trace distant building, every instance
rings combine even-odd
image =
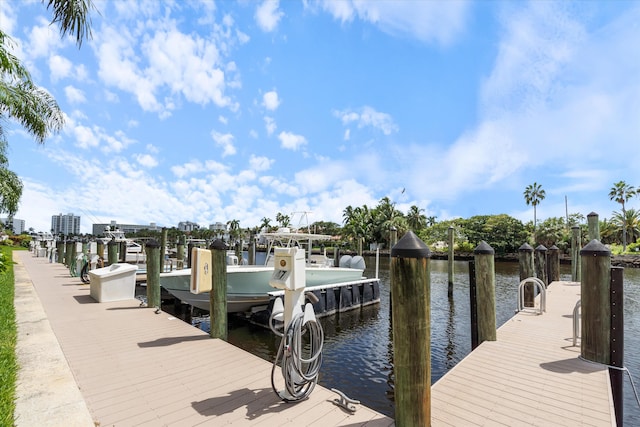
[[[229,240],[229,235],[227,229],[227,224],[219,222],[214,223],[216,224],[210,224],[208,229],[214,231],[214,235],[217,237],[222,239],[226,241]]]
[[[12,218],[14,219],[6,218],[0,218],[0,221],[4,226],[7,230],[12,231],[15,235],[22,234],[25,230],[25,221],[20,219]]]
[[[122,224],[112,221],[108,224],[92,224],[92,234],[95,236],[104,236],[106,227],[110,227],[111,231],[112,230],[118,229],[126,234],[136,233],[142,230],[146,230],[159,231],[160,229],[155,223],[151,223],[147,225],[142,225]]]
[[[63,235],[65,236],[74,234],[76,235],[80,234],[80,222],[81,218],[80,216],[76,216],[71,213],[64,215],[60,213],[60,214],[52,216],[51,225],[52,235]]]
[[[184,222],[179,222],[178,226],[178,230],[184,232],[193,232],[191,231],[199,230],[200,226],[196,223],[190,222],[191,221],[188,221]]]

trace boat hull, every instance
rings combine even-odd
[[[230,313],[250,311],[252,307],[268,304],[270,298],[268,293],[276,290],[268,283],[273,273],[273,267],[262,266],[230,265],[227,268],[227,311]],[[175,297],[186,303],[207,311],[209,310],[209,292],[194,294],[190,292],[191,269],[186,269],[160,274],[160,285]],[[363,270],[348,268],[307,267],[306,272],[306,287],[310,289],[317,286],[358,280],[362,278]]]

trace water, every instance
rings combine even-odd
[[[322,366],[318,383],[327,388],[337,388],[350,397],[359,400],[366,406],[392,417],[394,413],[393,393],[390,383],[392,379],[392,349],[390,320],[389,273],[389,259],[381,256],[379,271],[381,301],[379,305],[371,306],[322,319],[325,336]],[[432,382],[435,382],[467,355],[471,350],[469,299],[468,261],[455,262],[454,292],[452,298],[447,297],[447,261],[431,260],[431,355]],[[640,269],[626,268],[624,274],[625,300],[625,365],[634,377],[636,388],[640,386]],[[238,322],[230,322],[228,338],[229,342],[269,361],[274,361],[280,339],[268,330]],[[498,327],[513,316],[517,303],[517,287],[519,283],[518,263],[497,262],[495,267],[496,273],[496,311]],[[624,385],[625,398],[624,409],[626,426],[640,425],[640,411],[627,376]],[[561,265],[561,280],[570,280],[570,266]],[[375,262],[373,258],[367,260],[368,269],[366,275],[373,278]]]

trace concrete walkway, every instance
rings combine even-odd
[[[217,426],[225,424],[241,425],[350,426],[384,427],[393,425],[393,420],[366,407],[358,405],[356,413],[352,414],[333,404],[336,394],[318,385],[308,400],[294,404],[283,403],[271,389],[270,376],[272,364],[218,339],[211,339],[207,334],[163,312],[156,314],[154,309],[140,308],[137,299],[97,304],[89,295],[90,287],[69,276],[68,270],[60,264],[50,264],[46,258],[35,258],[31,253],[16,251],[14,255],[16,278],[15,304],[18,324],[18,360],[20,367],[17,392],[16,425],[20,427],[45,426]]]

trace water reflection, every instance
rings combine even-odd
[[[351,397],[359,400],[365,405],[392,417],[394,413],[393,394],[393,354],[390,305],[389,259],[381,256],[379,271],[381,281],[380,294],[380,304],[322,319],[325,336],[323,359],[319,380],[320,384],[328,388],[337,388]],[[436,382],[471,351],[468,262],[464,261],[455,262],[454,290],[450,295],[448,291],[447,261],[431,260],[431,370],[432,382]],[[640,355],[636,352],[640,345],[640,269],[625,269],[625,364],[635,378],[640,378]],[[229,332],[229,342],[271,362],[275,357],[279,340],[269,330],[240,323],[232,323]],[[500,326],[513,316],[517,303],[517,289],[519,282],[518,264],[497,262],[496,267],[496,307],[497,325]],[[640,420],[640,414],[629,381],[625,378],[625,415],[626,425],[632,425],[631,420]],[[561,265],[561,280],[570,280],[570,270],[568,265]],[[375,259],[367,259],[367,264],[371,269],[365,274],[372,277],[375,273]]]

